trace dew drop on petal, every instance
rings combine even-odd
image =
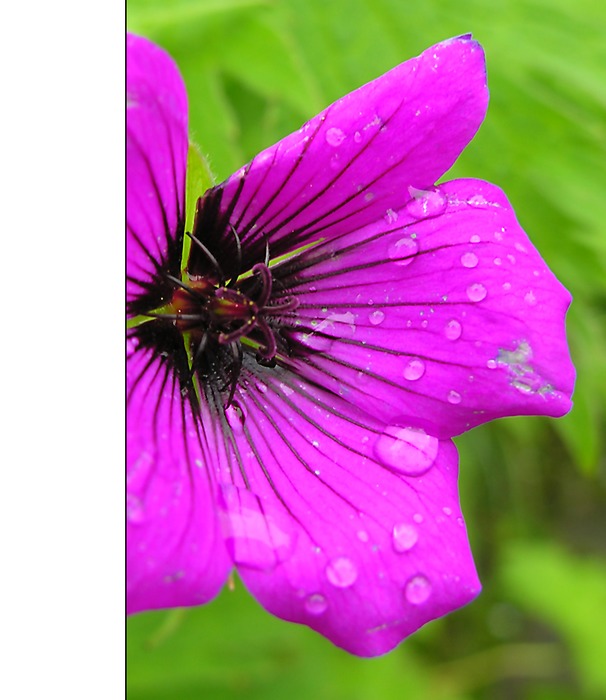
[[[329,581],[332,585],[341,588],[346,588],[351,586],[357,580],[357,569],[353,562],[348,557],[339,557],[330,561],[326,568],[326,574]]]
[[[425,372],[425,365],[422,360],[416,359],[411,359],[408,363],[404,369],[404,372],[403,372],[405,379],[412,381],[417,380],[422,377]]]
[[[447,397],[447,401],[451,404],[455,405],[460,403],[462,399],[461,394],[456,391],[452,390],[448,393]]]
[[[447,323],[444,329],[445,336],[449,340],[455,340],[459,339],[462,333],[462,327],[460,322],[454,319]]]
[[[312,615],[320,615],[325,612],[328,606],[328,603],[326,599],[322,594],[318,593],[314,593],[307,597],[304,605],[307,612]]]
[[[358,131],[357,130],[354,134],[353,138],[355,143],[360,143],[362,140],[362,136],[360,132]]]
[[[144,506],[140,499],[133,494],[129,493],[127,495],[127,502],[126,506],[128,522],[132,524],[140,524],[144,522],[145,518]]]
[[[468,286],[466,291],[468,297],[470,301],[477,302],[481,301],[487,296],[487,292],[486,288],[483,284],[479,283],[475,283]]]
[[[386,211],[385,218],[386,223],[391,224],[395,223],[398,219],[398,214],[391,208]]]
[[[406,209],[409,215],[417,219],[422,219],[439,216],[446,210],[448,201],[443,192],[438,187],[428,190],[421,190],[410,186],[408,189],[411,198],[406,205]]]
[[[221,487],[218,501],[219,509],[219,521],[227,547],[235,563],[242,566],[247,566],[260,570],[272,570],[280,561],[284,561],[291,552],[294,542],[289,532],[289,521],[285,518],[281,521],[278,513],[268,514],[259,497],[250,491],[229,485]]]
[[[486,362],[488,369],[495,369],[497,366],[497,361],[495,359],[491,359]]]
[[[380,310],[376,310],[369,314],[369,320],[372,325],[376,326],[380,324],[384,321],[385,317],[385,313]]]
[[[535,306],[537,302],[536,296],[535,295],[533,291],[530,291],[526,293],[524,297],[524,301],[530,306]]]
[[[460,260],[463,267],[468,268],[475,268],[478,264],[478,258],[476,254],[472,252],[467,252],[462,254]]]
[[[392,542],[394,550],[399,553],[408,551],[415,545],[418,540],[418,530],[413,526],[406,523],[399,523],[394,526],[392,532]]]
[[[424,474],[434,463],[437,456],[439,443],[437,439],[427,434],[424,430],[410,427],[388,426],[376,442],[374,447],[376,456],[383,465],[397,472],[412,476],[418,476]]]
[[[390,245],[388,251],[388,257],[400,266],[406,266],[413,262],[415,256],[418,252],[419,248],[417,241],[410,237],[402,237]]]
[[[470,242],[476,244],[474,243],[479,243],[481,240],[480,236],[477,234],[475,234],[470,237]]]
[[[234,433],[241,434],[243,431],[245,419],[245,414],[240,405],[234,402],[228,406],[225,411],[225,415],[229,425]]]
[[[132,356],[136,350],[139,340],[135,337],[129,337],[126,341],[126,353],[127,357]]]
[[[421,524],[424,520],[423,514],[417,513],[413,515],[413,521],[417,523],[417,524]]]
[[[330,127],[326,132],[326,140],[329,145],[334,147],[338,147],[345,140],[346,136],[344,132],[340,128],[336,127]]]
[[[260,381],[256,383],[257,390],[261,393],[264,394],[267,392],[267,385]]]
[[[405,589],[405,596],[408,602],[414,605],[418,605],[427,601],[431,594],[431,583],[424,575],[419,574],[408,580]]]
[[[357,535],[358,539],[362,542],[368,542],[369,538],[369,537],[368,533],[364,530],[358,530]]]

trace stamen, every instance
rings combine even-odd
[[[221,267],[219,263],[206,246],[196,237],[187,231],[185,234],[192,240],[204,254],[208,260],[211,264],[219,278],[220,284],[223,284],[224,280],[224,275]]]
[[[285,297],[278,303],[267,306],[263,306],[261,310],[264,314],[269,316],[281,314],[287,311],[295,310],[299,305],[299,300],[293,296]]]
[[[236,245],[237,261],[236,268],[238,271],[236,275],[229,282],[226,286],[232,287],[237,283],[239,276],[241,272],[242,264],[242,254],[241,241],[239,236],[235,228],[231,223],[228,226],[232,234],[233,234]]]
[[[205,297],[201,295],[194,289],[176,277],[166,273],[166,279],[185,291],[198,301],[203,302],[205,301]]]
[[[260,296],[256,301],[257,306],[260,308],[264,308],[271,297],[272,287],[272,275],[266,264],[257,263],[253,266],[252,271],[254,275],[260,277],[262,286]]]
[[[260,347],[258,350],[259,355],[264,359],[269,360],[275,357],[277,346],[274,334],[265,320],[261,316],[257,320],[257,328],[261,331],[265,343],[265,347]]]

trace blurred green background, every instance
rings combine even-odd
[[[200,609],[150,613],[133,617],[128,624],[128,687],[130,700],[175,700],[231,698],[460,700],[499,699],[547,700],[600,699],[606,696],[606,319],[606,5],[592,0],[323,0],[129,0],[128,29],[145,35],[166,48],[180,65],[189,92],[191,137],[198,143],[219,180],[342,95],[444,38],[472,31],[487,53],[491,105],[483,128],[447,177],[477,176],[496,183],[507,192],[525,229],[554,271],[575,296],[567,327],[578,375],[574,412],[560,421],[537,418],[509,419],[477,429],[459,438],[463,507],[484,590],[479,599],[463,610],[428,625],[385,658],[366,660],[348,656],[309,630],[271,618],[250,598],[238,580],[213,603]]]

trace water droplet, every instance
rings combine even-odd
[[[419,248],[417,241],[410,237],[403,237],[390,245],[388,251],[389,258],[395,262],[395,264],[402,266],[406,266],[413,262],[415,256],[418,252]]]
[[[385,217],[385,221],[389,224],[395,223],[398,219],[398,214],[391,208],[386,211]]]
[[[485,198],[481,194],[477,194],[467,199],[468,204],[473,207],[482,207],[489,204]]]
[[[362,136],[360,132],[358,131],[357,130],[354,134],[354,142],[356,143],[360,143],[362,140]]]
[[[446,210],[448,204],[448,200],[442,191],[438,187],[428,190],[421,190],[410,186],[408,190],[411,197],[405,208],[412,218],[422,219],[439,216]]]
[[[267,385],[266,385],[260,381],[256,383],[256,386],[259,392],[263,394],[265,394],[267,391]]]
[[[243,428],[245,421],[245,414],[243,408],[236,402],[234,402],[225,409],[225,416],[233,432],[239,434],[243,433]]]
[[[404,369],[404,377],[408,380],[413,381],[417,380],[422,377],[425,372],[425,365],[422,360],[416,359],[411,359],[408,363]]]
[[[126,354],[128,358],[133,355],[139,343],[138,338],[134,337],[128,337],[126,340]]]
[[[447,397],[447,401],[451,404],[455,405],[460,403],[462,399],[461,394],[456,391],[452,390],[448,393]]]
[[[504,291],[508,291],[511,290],[512,285],[508,282],[504,282],[506,283],[503,283],[502,287]]]
[[[376,310],[369,314],[369,320],[371,324],[375,326],[380,324],[384,321],[385,317],[385,313],[380,310]]]
[[[467,268],[475,268],[478,264],[478,259],[477,255],[472,252],[467,252],[462,254],[460,259],[463,266]]]
[[[292,550],[294,541],[289,532],[290,522],[277,511],[268,514],[268,507],[262,503],[260,498],[250,491],[229,485],[221,487],[218,501],[219,507],[219,521],[227,547],[235,563],[240,565],[262,570],[271,570],[281,561],[285,560]]]
[[[452,510],[450,507],[446,506],[442,508],[443,513],[447,516],[451,516],[453,511]]]
[[[128,492],[126,506],[127,514],[127,519],[130,524],[140,524],[144,522],[145,518],[144,506],[141,500],[136,496]]]
[[[533,291],[530,291],[526,293],[524,297],[524,301],[530,306],[535,306],[537,302],[536,296],[535,295]]]
[[[482,301],[487,295],[487,291],[484,285],[480,283],[475,283],[467,286],[467,295],[470,301],[477,302]]]
[[[516,259],[514,255],[512,254],[507,254],[507,258],[512,265],[516,263]]]
[[[518,242],[517,241],[514,245],[515,248],[518,252],[525,253],[527,252],[525,247],[522,243]]]
[[[364,200],[367,202],[369,202],[373,200],[375,196],[374,193],[370,192],[366,192],[364,195]]]
[[[369,538],[368,534],[365,530],[361,530],[357,532],[357,536],[360,541],[364,542],[368,542]]]
[[[495,369],[497,366],[497,361],[495,359],[491,359],[486,362],[488,369]]]
[[[325,612],[328,606],[328,603],[325,597],[322,594],[316,593],[310,595],[306,600],[304,605],[307,612],[312,615],[320,615]]]
[[[493,261],[495,265],[500,266],[502,263],[502,259],[499,257],[495,257]]]
[[[326,568],[326,574],[328,579],[331,584],[337,587],[342,588],[351,587],[357,578],[357,570],[353,562],[346,557],[339,557],[330,561]]]
[[[475,244],[480,242],[481,240],[480,236],[476,234],[475,234],[470,237],[470,242]]]
[[[444,331],[447,339],[452,340],[456,340],[461,337],[462,331],[462,327],[459,321],[453,319],[446,324]]]
[[[423,574],[418,574],[410,579],[407,583],[405,589],[405,595],[408,602],[414,605],[419,605],[427,601],[431,594],[431,585],[428,579]]]
[[[423,430],[410,427],[388,426],[375,444],[375,453],[379,460],[387,467],[404,474],[412,476],[419,476],[426,472],[434,463],[437,455],[439,442],[436,438],[429,435]]]
[[[413,521],[418,524],[421,524],[424,520],[423,514],[417,513],[413,515]]]
[[[336,127],[330,127],[326,132],[326,140],[329,145],[334,147],[338,147],[345,140],[346,136],[344,132],[340,128]]]
[[[394,526],[392,532],[392,541],[394,549],[396,552],[400,553],[408,551],[415,545],[418,540],[418,531],[414,526],[404,523],[399,523]]]
[[[283,383],[280,383],[279,387],[286,396],[290,396],[294,394],[294,390],[289,386]]]

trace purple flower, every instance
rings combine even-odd
[[[488,97],[482,48],[467,36],[440,43],[345,97],[199,198],[193,231],[185,231],[185,179],[188,142],[186,92],[176,66],[164,52],[145,39],[128,36],[127,207],[127,297],[131,322],[127,340],[128,432],[128,601],[130,611],[201,604],[216,596],[234,565],[248,589],[271,614],[310,626],[346,650],[364,657],[384,653],[426,622],[470,602],[480,590],[457,495],[457,452],[450,438],[474,426],[502,416],[524,414],[562,415],[569,410],[574,377],[565,339],[564,316],[570,300],[518,224],[510,204],[498,188],[480,180],[457,180],[435,185],[476,132],[485,114]],[[183,260],[184,239],[191,250]]]

